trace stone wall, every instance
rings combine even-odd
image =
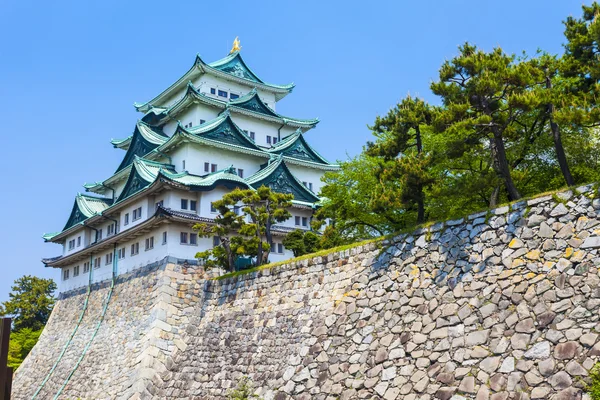
[[[187,398],[202,399],[223,398],[243,375],[249,376],[264,399],[492,399],[579,399],[589,371],[600,358],[600,273],[600,220],[597,215],[600,205],[594,188],[590,186],[552,196],[540,197],[459,220],[449,221],[384,241],[223,280],[208,280],[198,268],[166,261],[119,279],[95,339],[60,398]],[[51,368],[75,326],[87,294],[74,293],[59,302],[39,343],[15,375],[15,398],[30,398]],[[70,346],[38,398],[52,398],[75,364],[96,328],[110,287],[93,289],[84,319]]]

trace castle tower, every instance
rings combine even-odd
[[[84,185],[85,190],[95,195],[77,194],[69,217],[62,231],[44,235],[44,240],[63,245],[61,256],[42,260],[46,266],[62,270],[59,289],[63,292],[106,280],[169,257],[195,263],[195,254],[219,244],[214,238],[199,238],[190,228],[197,222],[213,222],[218,213],[211,204],[233,188],[257,188],[265,184],[275,191],[294,194],[291,219],[273,228],[274,241],[269,259],[274,262],[290,258],[293,254],[282,245],[282,236],[295,229],[310,229],[310,220],[317,203],[323,173],[338,169],[309,145],[305,135],[319,123],[318,119],[301,119],[284,116],[276,111],[277,103],[291,92],[295,85],[278,85],[267,83],[248,67],[241,55],[237,37],[232,51],[223,59],[207,64],[197,55],[190,70],[153,99],[134,107],[143,114],[128,138],[110,141],[113,146],[124,151],[125,155],[112,176],[98,182]]]

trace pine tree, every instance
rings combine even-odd
[[[384,209],[390,206],[390,195],[398,195],[402,204],[409,210],[415,204],[417,209],[416,223],[421,223],[425,221],[425,198],[424,189],[433,183],[434,179],[429,172],[429,167],[431,163],[431,156],[425,152],[423,147],[422,128],[431,124],[432,116],[431,107],[421,99],[408,97],[404,99],[384,117],[377,117],[373,126],[370,127],[377,140],[367,144],[367,155],[383,157],[385,161],[392,161],[392,163],[382,164],[376,174],[383,185],[392,180],[400,183],[401,190],[398,194],[393,191],[384,191],[378,202],[378,209]]]
[[[437,114],[436,127],[452,140],[464,142],[487,143],[494,171],[505,187],[510,200],[518,200],[521,196],[512,178],[505,142],[510,140],[511,127],[523,114],[535,106],[535,96],[530,89],[535,83],[529,69],[521,63],[515,63],[515,57],[505,54],[499,47],[488,53],[466,42],[459,50],[459,55],[443,64],[440,70],[439,82],[431,84],[432,92],[442,97],[444,107]],[[498,203],[499,187],[494,189],[489,201],[491,207]]]

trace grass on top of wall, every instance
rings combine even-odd
[[[327,249],[293,258],[282,261],[270,263],[255,267],[239,271],[231,272],[218,277],[213,278],[213,280],[220,280],[238,276],[262,270],[274,268],[279,266],[314,258],[326,256],[337,252],[341,252],[349,249],[384,240],[387,236],[362,241]]]
[[[449,216],[446,220],[440,221],[428,221],[419,225],[410,226],[388,235],[327,249],[282,261],[266,264],[256,267],[240,271],[231,272],[211,279],[216,280],[220,280],[238,276],[266,269],[269,269],[283,265],[308,259],[325,256],[336,252],[340,252],[349,249],[370,243],[377,242],[403,234],[411,233],[421,229],[428,228],[438,223],[459,219],[466,219],[471,215],[477,214],[515,204],[525,202],[529,200],[551,195],[554,201],[560,203],[565,202],[557,197],[557,193],[573,190],[574,194],[579,194],[576,188],[592,185],[592,189],[590,195],[594,198],[600,197],[600,188],[596,181],[591,183],[579,184],[571,187],[565,186],[558,189],[541,193],[513,201],[500,204],[492,208],[485,208],[478,211],[473,211],[463,215]]]

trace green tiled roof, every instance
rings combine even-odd
[[[159,128],[152,127],[141,121],[137,121],[131,141],[127,149],[127,151],[122,161],[116,171],[118,172],[129,166],[133,161],[135,157],[142,157],[162,144],[163,144],[168,140],[168,136],[164,135]]]
[[[239,52],[235,52],[222,59],[209,64],[205,63],[199,55],[197,55],[194,63],[188,71],[174,83],[153,99],[144,103],[133,103],[137,110],[143,112],[148,112],[154,107],[161,107],[166,99],[172,97],[173,93],[182,88],[189,81],[203,74],[208,74],[213,75],[237,82],[244,85],[254,87],[274,93],[277,101],[292,91],[294,84],[282,85],[278,85],[267,83],[258,77],[247,65],[242,58]]]
[[[43,237],[44,241],[49,241],[54,237],[60,233],[61,232],[54,232],[50,233],[47,233],[43,234],[42,239]]]
[[[287,167],[282,156],[279,156],[272,159],[257,172],[246,180],[252,187],[257,188],[263,185],[270,187],[273,191],[281,193],[289,193],[293,194],[295,200],[301,202],[314,203],[319,201],[319,198],[295,177]]]
[[[111,139],[111,143],[113,147],[122,149],[127,150],[132,140],[133,136],[133,135],[131,135],[124,139]]]
[[[132,170],[125,186],[117,201],[120,202],[146,188],[156,181],[160,176],[172,182],[200,190],[210,190],[220,183],[231,188],[238,186],[250,187],[245,181],[235,173],[235,169],[232,167],[202,176],[191,174],[187,172],[177,173],[174,169],[172,165],[164,164],[136,157],[132,166]]]
[[[154,182],[160,171],[163,169],[172,173],[175,173],[174,167],[168,164],[164,164],[148,160],[135,156],[132,164],[132,168],[127,181],[116,202],[118,203],[145,188]]]
[[[208,96],[195,88],[191,82],[188,82],[187,89],[183,97],[168,108],[153,108],[142,118],[156,124],[162,124],[167,119],[177,120],[177,115],[194,103],[198,102],[221,109],[228,109],[232,112],[241,114],[261,119],[281,125],[286,125],[308,129],[312,128],[319,123],[318,118],[312,119],[300,119],[288,117],[278,114],[263,102],[255,88],[240,98],[228,102]],[[162,110],[159,114],[158,110]]]
[[[304,138],[303,133],[299,128],[295,133],[285,138],[267,150],[269,153],[281,155],[297,159],[323,164],[330,165],[330,163],[308,144]]]
[[[77,224],[82,222],[88,218],[101,213],[109,207],[112,203],[112,199],[100,198],[81,194],[77,194],[70,216],[63,230],[64,231]]]
[[[201,138],[222,142],[231,145],[243,147],[254,150],[262,151],[262,149],[237,126],[233,121],[228,110],[225,110],[220,116],[199,126],[187,129],[181,128],[194,135]]]

